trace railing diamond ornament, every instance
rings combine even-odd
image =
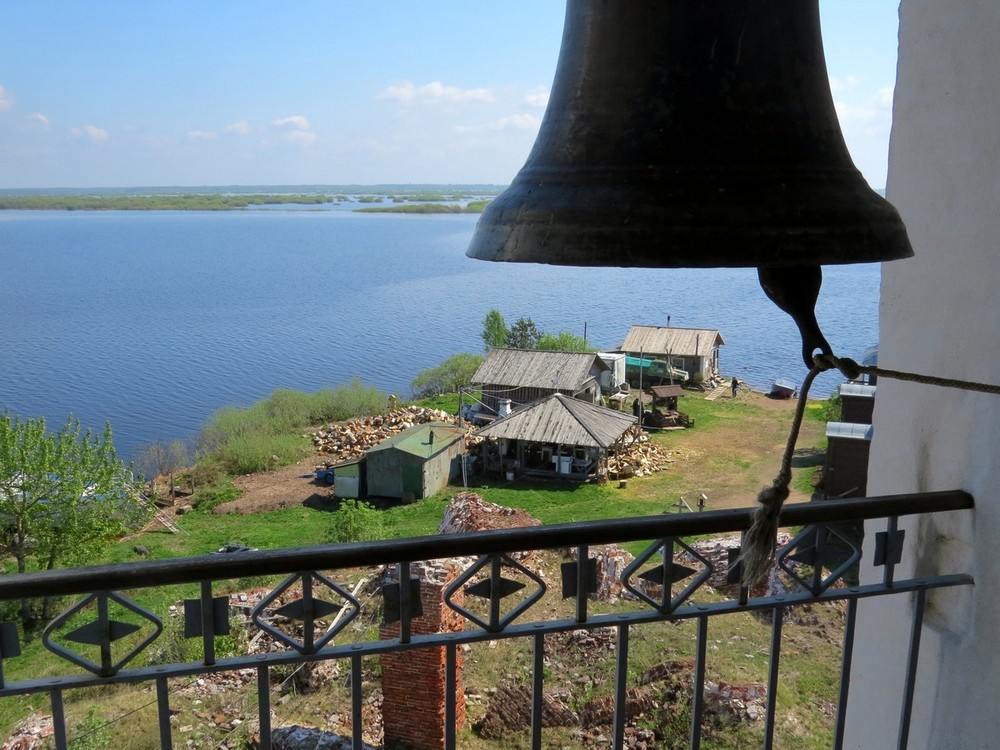
[[[513,559],[504,554],[492,554],[481,557],[446,589],[444,600],[449,607],[487,632],[495,633],[500,632],[537,602],[545,594],[547,587],[543,579]],[[513,569],[536,584],[535,590],[528,594],[504,616],[501,612],[501,600],[526,588],[523,582],[503,577],[502,573],[504,566]],[[464,588],[467,595],[489,601],[489,620],[485,621],[468,609],[454,602],[452,598],[454,593]],[[475,583],[467,586],[488,565],[490,575]]]
[[[115,592],[97,592],[85,598],[50,622],[43,632],[43,644],[48,650],[77,665],[101,677],[113,676],[132,659],[152,643],[163,630],[162,622],[155,615]],[[113,654],[113,644],[143,630],[143,625],[111,618],[109,606],[112,602],[129,611],[134,613],[154,627],[150,632],[116,661]],[[96,603],[97,618],[64,634],[60,638],[77,644],[95,646],[99,649],[100,664],[62,645],[55,640],[56,634],[77,615]]]
[[[806,527],[777,553],[778,566],[793,579],[814,595],[818,595],[825,591],[860,561],[861,557],[860,545],[855,539],[830,525],[818,524]],[[812,574],[808,579],[800,575],[795,567],[789,563],[796,563],[811,567]],[[830,574],[823,578],[823,569],[831,565],[836,565]],[[844,549],[850,549],[849,554],[841,560]],[[840,544],[831,543],[831,537],[840,541]]]
[[[680,540],[675,538],[666,538],[653,543],[623,571],[621,578],[622,586],[637,597],[662,613],[669,613],[675,610],[685,601],[711,576],[713,569],[711,562]],[[675,547],[679,548],[701,563],[703,567],[700,572],[674,562]],[[637,584],[632,581],[633,577],[661,587],[661,594],[659,600],[653,598],[645,590],[646,586]],[[639,570],[652,558],[659,554],[662,560],[659,565],[640,574]],[[672,585],[692,576],[696,576],[675,597],[673,594]]]
[[[307,572],[290,576],[261,600],[252,613],[252,619],[255,624],[281,642],[303,654],[313,653],[322,648],[359,614],[361,606],[359,601],[347,591],[317,572]],[[301,582],[302,596],[273,610],[272,615],[302,622],[303,635],[302,641],[267,621],[267,611],[277,600],[297,582]],[[342,599],[344,603],[335,603],[316,598],[313,594],[314,586],[318,583]],[[318,640],[315,636],[316,622],[335,614],[339,615]]]

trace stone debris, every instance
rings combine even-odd
[[[482,737],[488,739],[502,739],[512,732],[521,731],[530,727],[532,710],[532,692],[529,686],[503,684],[498,687],[491,697],[481,720],[474,725],[473,729]],[[580,724],[580,719],[559,697],[545,693],[542,698],[542,727],[557,727],[576,726]]]
[[[2,746],[0,746],[0,750],[41,750],[52,745],[50,739],[54,734],[52,716],[38,713],[34,713],[16,724]]]
[[[431,422],[442,422],[450,424],[457,424],[457,418],[444,411],[415,406],[410,406],[391,411],[387,414],[357,418],[341,423],[333,423],[312,433],[311,438],[315,449],[324,456],[328,465],[360,458],[366,450],[415,425]]]
[[[444,511],[443,518],[437,530],[437,534],[449,534],[509,528],[519,528],[542,525],[540,521],[524,511],[495,504],[484,500],[481,495],[471,492],[463,492],[453,497]]]
[[[272,732],[271,742],[273,750],[352,750],[353,746],[351,738],[317,729],[294,725],[277,729]],[[361,750],[376,750],[371,745],[363,744]]]

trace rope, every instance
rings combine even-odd
[[[814,364],[804,380],[778,474],[771,485],[762,489],[757,496],[758,506],[754,513],[751,525],[744,537],[741,558],[743,584],[749,586],[766,575],[774,560],[779,517],[782,506],[788,496],[791,477],[791,462],[805,410],[807,395],[816,376],[827,370],[837,369],[849,380],[856,380],[863,374],[931,385],[1000,395],[1000,386],[948,378],[944,378],[862,365],[849,358],[839,358],[831,354],[818,354],[813,357]]]

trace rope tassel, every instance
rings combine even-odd
[[[755,511],[751,525],[744,538],[741,556],[743,586],[750,586],[765,576],[774,562],[780,511],[790,492],[791,462],[804,415],[808,393],[816,376],[829,369],[837,369],[849,380],[856,380],[862,374],[959,389],[1000,395],[1000,386],[924,375],[861,365],[849,358],[839,358],[833,355],[820,354],[813,357],[814,364],[803,381],[795,413],[779,471],[772,485],[762,489],[757,496],[758,506]]]

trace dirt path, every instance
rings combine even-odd
[[[217,514],[249,514],[303,505],[312,506],[328,505],[332,497],[332,488],[315,480],[313,474],[319,459],[318,455],[311,455],[297,463],[274,471],[238,476],[233,483],[245,493],[238,499],[216,506],[212,511]]]

